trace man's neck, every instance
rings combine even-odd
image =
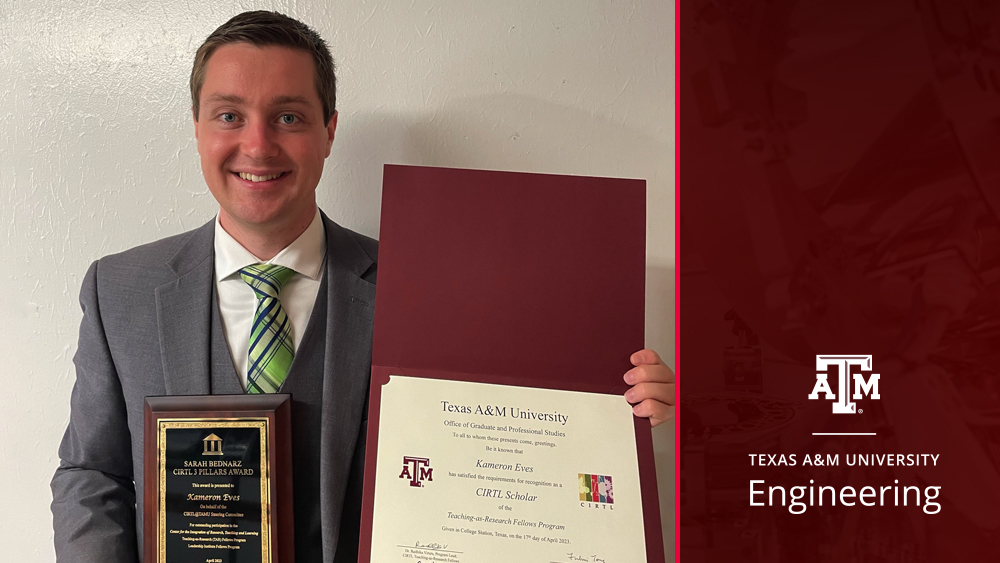
[[[304,215],[294,223],[268,228],[257,225],[250,227],[232,219],[225,212],[220,210],[219,222],[223,229],[248,251],[260,260],[269,260],[297,239],[310,225],[315,215],[315,206],[309,215]]]

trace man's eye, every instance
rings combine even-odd
[[[220,119],[224,122],[233,123],[236,119],[236,118],[235,114],[226,112],[220,115]]]
[[[285,114],[280,117],[282,123],[289,125],[293,124],[297,122],[296,116],[289,114]]]

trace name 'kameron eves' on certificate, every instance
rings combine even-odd
[[[518,562],[645,562],[646,558],[634,425],[631,409],[622,396],[393,375],[381,392],[372,538],[371,561]]]

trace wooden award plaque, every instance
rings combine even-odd
[[[144,411],[144,484],[143,539],[144,561],[148,563],[292,563],[294,559],[294,542],[291,459],[291,396],[285,394],[146,397]]]

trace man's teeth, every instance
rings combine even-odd
[[[272,174],[271,175],[259,176],[242,172],[238,174],[242,179],[247,180],[254,182],[260,182],[275,179],[282,175],[282,173]]]

